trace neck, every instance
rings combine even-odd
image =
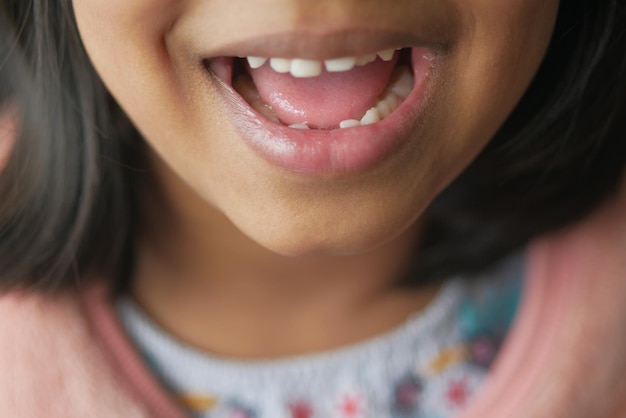
[[[291,257],[273,253],[252,241],[238,230],[223,214],[189,190],[172,173],[163,176],[159,187],[148,188],[143,202],[143,231],[139,242],[137,263],[131,294],[147,313],[167,331],[188,344],[213,354],[242,358],[265,358],[301,354],[329,349],[363,340],[390,329],[406,320],[408,316],[424,307],[432,298],[437,289],[399,290],[393,285],[407,268],[416,247],[417,227],[413,227],[385,244],[366,253],[346,256],[318,255],[306,257]]]

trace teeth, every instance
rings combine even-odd
[[[270,61],[270,65],[273,70],[279,73],[289,73],[291,70],[291,60],[282,58],[271,58]]]
[[[259,57],[247,57],[247,60],[251,68],[255,69],[259,68],[265,64],[265,63],[268,59],[267,58]]]
[[[322,64],[320,61],[299,59],[292,59],[291,64],[290,71],[293,76],[298,78],[315,77],[320,75],[322,71]]]
[[[356,66],[363,66],[375,61],[379,56],[381,60],[388,62],[392,60],[397,49],[388,49],[379,52],[356,57],[344,57],[322,61],[303,59],[271,58],[250,56],[246,58],[251,68],[256,69],[261,67],[269,60],[270,66],[273,70],[279,73],[291,73],[292,76],[299,78],[318,77],[322,72],[324,66],[328,72],[344,72],[352,70]]]
[[[414,81],[413,76],[410,71],[405,67],[395,69],[392,75],[392,92],[404,99],[409,95],[413,88]]]
[[[384,118],[390,115],[392,111],[390,104],[385,100],[381,100],[376,104],[376,108],[381,118]]]
[[[382,51],[381,51],[377,53],[378,57],[379,57],[384,61],[391,61],[393,58],[395,54],[396,49],[390,49]]]
[[[303,123],[304,124],[293,124],[288,126],[288,127],[293,129],[308,130],[310,129],[308,125]]]
[[[361,126],[361,122],[358,120],[352,119],[348,119],[350,120],[345,120],[341,122],[340,123],[339,127],[343,129],[347,128],[358,127],[356,126]]]
[[[413,84],[413,77],[410,71],[407,67],[403,67],[396,70],[392,76],[391,83],[386,93],[376,102],[375,106],[369,109],[360,120],[351,119],[340,122],[339,128],[349,128],[368,125],[378,122],[388,116],[395,111],[406,97],[410,94]],[[410,86],[407,93],[407,86]],[[399,90],[403,95],[398,94]]]
[[[372,62],[376,60],[377,56],[377,54],[368,54],[370,55],[365,55],[357,58],[356,63],[359,66],[363,66]]]
[[[394,94],[388,94],[385,98],[385,100],[388,104],[392,112],[400,106],[398,105],[402,102],[399,100],[398,96]]]
[[[369,109],[362,118],[360,122],[361,122],[361,125],[366,125],[373,124],[380,121],[381,117],[376,107]]]
[[[341,58],[328,60],[325,61],[325,66],[328,72],[343,72],[352,70],[356,64],[358,58],[352,57]]]

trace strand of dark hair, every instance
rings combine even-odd
[[[133,200],[124,173],[116,165],[123,164],[122,141],[117,136],[118,132],[132,132],[128,125],[119,130],[110,111],[116,107],[108,101],[106,92],[89,65],[75,28],[69,1],[31,1],[16,0],[0,2],[0,55],[7,62],[0,71],[1,101],[17,107],[20,121],[19,135],[14,154],[0,180],[0,194],[4,201],[0,208],[0,285],[5,288],[20,286],[39,291],[52,291],[79,284],[88,269],[104,274],[120,274],[119,267],[125,265],[130,250],[129,231]],[[25,29],[16,30],[16,23]]]

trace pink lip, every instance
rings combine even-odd
[[[424,111],[426,94],[436,56],[432,51],[424,48],[412,48],[412,57],[415,86],[411,93],[395,112],[378,123],[354,128],[329,130],[301,130],[293,129],[269,120],[257,112],[230,86],[219,79],[215,74],[211,74],[212,81],[217,83],[225,98],[224,105],[228,107],[231,122],[252,151],[267,162],[284,170],[306,175],[345,175],[365,171],[378,165],[408,142],[412,132]],[[230,81],[228,77],[222,76],[230,69],[220,68],[229,64],[221,63],[214,71],[223,79]]]

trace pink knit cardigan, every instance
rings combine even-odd
[[[531,247],[528,273],[520,314],[487,382],[461,418],[626,418],[626,187],[623,193],[588,219],[571,229],[536,241]],[[51,297],[13,293],[0,297],[0,416],[14,418],[104,418],[183,417],[183,413],[170,396],[149,373],[124,335],[113,312],[104,286],[93,286],[83,292]]]

